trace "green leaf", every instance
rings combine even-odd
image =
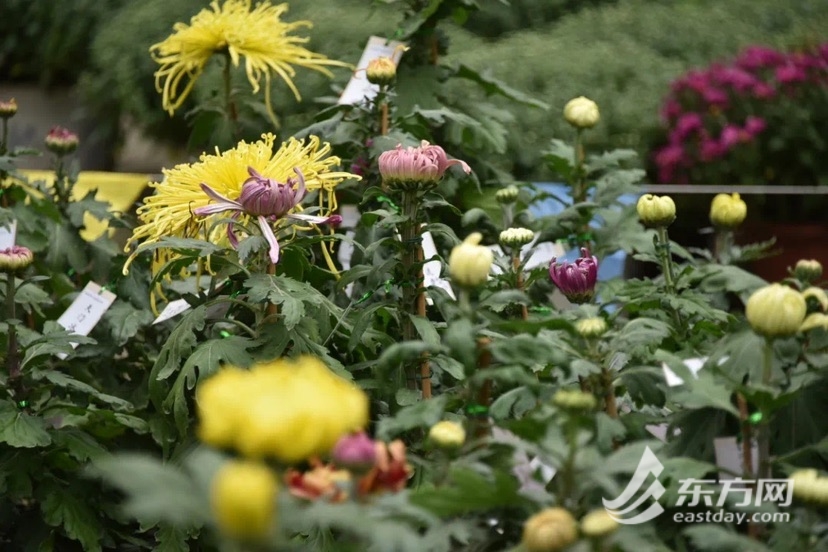
[[[709,524],[695,524],[684,529],[683,534],[689,537],[695,547],[700,551],[721,552],[770,552],[767,547],[756,541],[719,525]]]
[[[99,458],[106,454],[106,449],[97,441],[87,433],[81,430],[74,428],[64,428],[52,434],[55,445],[65,448],[71,456],[80,462],[86,462],[87,460]]]
[[[88,337],[70,333],[53,321],[47,321],[44,326],[44,334],[32,341],[25,344],[25,352],[21,363],[21,367],[24,371],[29,368],[34,359],[47,355],[70,354],[74,351],[72,343],[83,344],[91,344],[96,343],[94,339]]]
[[[186,435],[189,422],[188,392],[194,388],[197,381],[213,373],[223,364],[245,367],[252,363],[253,358],[247,351],[253,343],[250,339],[239,336],[231,336],[226,338],[211,339],[202,343],[192,352],[179,372],[173,385],[163,403],[164,411],[172,411],[179,431],[182,435]]]
[[[145,454],[125,453],[98,460],[90,470],[91,474],[118,488],[127,495],[124,508],[140,522],[151,525],[164,520],[170,524],[188,526],[206,521],[207,510],[202,494],[193,481],[181,468],[161,462]]]
[[[381,418],[377,426],[377,438],[387,441],[408,430],[420,427],[430,427],[441,420],[448,398],[447,394],[434,398],[424,400],[403,408],[392,417]]]
[[[439,335],[432,322],[425,317],[413,315],[409,315],[412,322],[423,342],[434,348],[439,348],[441,344]]]
[[[533,98],[509,86],[505,83],[493,77],[489,70],[479,72],[471,68],[464,64],[459,64],[455,70],[455,76],[461,78],[469,80],[478,84],[487,95],[499,95],[516,102],[526,105],[546,110],[549,110],[549,105]]]
[[[37,380],[45,380],[60,388],[70,389],[88,395],[97,399],[102,402],[121,410],[130,411],[133,409],[133,405],[124,399],[101,392],[90,385],[78,380],[67,374],[53,370],[46,370],[36,369],[31,372],[33,378]]]
[[[305,315],[305,303],[324,308],[333,316],[341,316],[341,310],[332,303],[323,295],[308,283],[300,282],[289,277],[263,274],[256,274],[247,279],[244,284],[248,291],[248,297],[251,302],[268,302],[280,306],[279,312],[288,330],[295,328]]]
[[[421,398],[421,392],[417,390],[404,388],[401,388],[396,391],[395,397],[397,404],[401,406],[410,406],[416,404]]]
[[[140,329],[151,324],[154,318],[151,312],[145,309],[139,309],[124,301],[116,301],[105,313],[104,318],[110,329],[111,334],[117,345],[122,345],[135,336]]]
[[[65,223],[60,225],[52,225],[50,229],[49,244],[48,252],[46,258],[48,264],[60,270],[70,267],[77,272],[81,272],[85,270],[88,263],[88,259],[86,255],[87,247],[85,243],[79,236],[77,229]]]
[[[111,210],[111,204],[94,199],[97,191],[93,190],[88,192],[86,196],[79,200],[70,202],[67,208],[67,213],[72,224],[77,228],[84,228],[84,215],[88,213],[99,221],[104,221],[108,220],[114,216]]]
[[[43,447],[48,445],[53,441],[45,428],[45,424],[42,418],[34,416],[18,410],[13,403],[4,400],[0,405],[0,442],[4,442],[14,448],[28,448]]]
[[[68,537],[81,543],[85,551],[90,552],[101,551],[100,539],[104,530],[94,511],[86,504],[68,492],[58,487],[52,487],[42,500],[40,506],[46,523],[54,527],[61,526]]]
[[[421,487],[410,494],[411,503],[426,509],[439,516],[454,516],[471,512],[484,512],[495,508],[516,507],[526,502],[517,492],[520,483],[512,474],[495,471],[488,476],[464,467],[455,467],[450,472],[447,484],[438,488]]]

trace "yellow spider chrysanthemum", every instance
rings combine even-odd
[[[155,73],[157,91],[162,93],[163,108],[171,114],[182,105],[213,54],[227,52],[234,66],[238,67],[241,56],[245,58],[245,71],[254,93],[258,92],[261,79],[265,78],[265,95],[268,112],[272,112],[269,95],[271,72],[281,77],[299,101],[300,95],[292,79],[295,75],[294,66],[301,66],[332,76],[325,66],[351,66],[342,62],[331,60],[302,46],[309,39],[290,35],[296,29],[313,26],[310,21],[284,22],[280,17],[289,9],[287,4],[273,5],[266,1],[251,7],[251,0],[225,0],[221,6],[217,0],[192,18],[190,24],[178,23],[173,27],[174,33],[165,40],[150,47],[150,52],[154,60],[162,66]],[[180,86],[186,78],[182,91]]]
[[[334,188],[345,179],[361,177],[350,173],[332,170],[341,162],[338,157],[330,156],[331,146],[312,135],[306,140],[290,139],[274,152],[274,135],[265,133],[259,141],[252,143],[241,142],[233,149],[213,155],[203,154],[197,163],[178,165],[171,169],[165,169],[163,182],[150,184],[156,190],[137,211],[142,225],[135,229],[126,247],[129,251],[134,244],[146,245],[155,243],[165,237],[203,237],[214,243],[227,243],[226,225],[215,223],[228,215],[221,213],[198,217],[193,212],[213,202],[200,185],[205,184],[223,196],[234,200],[240,197],[243,184],[248,180],[251,168],[264,177],[283,183],[296,176],[295,169],[301,171],[308,192],[319,191],[317,215],[328,216],[337,208]],[[178,256],[173,250],[161,249],[156,251],[156,267]],[[124,268],[125,274],[134,257],[141,250],[140,246],[129,258]],[[249,215],[241,212],[238,222],[243,225],[249,221]],[[301,206],[296,206],[295,211],[302,211]]]

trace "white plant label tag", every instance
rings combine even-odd
[[[559,258],[564,256],[566,252],[560,244],[549,242],[544,242],[540,244],[536,244],[536,240],[522,248],[521,253],[522,258],[526,259],[528,255],[532,255],[528,259],[525,266],[525,270],[531,270],[540,267],[548,268],[553,258]]]
[[[190,309],[190,305],[185,299],[178,299],[168,303],[159,315],[153,322],[153,325],[161,323],[174,317]]]
[[[442,264],[439,259],[433,259],[437,255],[437,251],[433,236],[427,231],[422,233],[422,246],[424,259],[432,259],[432,260],[424,263],[423,267],[424,285],[426,288],[431,287],[438,287],[446,291],[452,299],[456,299],[455,295],[452,289],[450,282],[441,276],[442,268]],[[431,299],[427,297],[429,304],[433,303]]]
[[[667,363],[662,363],[662,368],[667,386],[674,387],[684,384],[684,380],[668,367]],[[704,358],[693,358],[684,360],[683,363],[696,378],[699,371],[700,371],[707,359],[706,357]]]
[[[382,57],[386,57],[398,64],[402,55],[404,44],[397,41],[388,41],[384,38],[371,35],[357,65],[357,69],[352,75],[338,102],[339,105],[349,104],[353,105],[372,98],[377,94],[379,87],[369,82],[366,75],[366,69],[370,61]]]
[[[115,300],[117,296],[93,282],[89,282],[79,295],[56,322],[70,333],[85,336],[89,334]],[[58,355],[62,360],[66,355],[62,353]],[[78,345],[73,343],[74,348]]]
[[[734,473],[738,476],[744,475],[743,470],[743,453],[742,444],[737,441],[736,437],[722,437],[714,439],[714,443],[716,462],[717,466],[729,472],[720,471],[719,480],[731,480],[735,478]],[[758,472],[759,458],[758,444],[754,439],[751,448],[751,453],[752,473]]]
[[[16,242],[17,221],[13,220],[8,226],[0,226],[0,249],[7,249],[13,247]]]

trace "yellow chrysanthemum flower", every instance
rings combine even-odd
[[[361,177],[350,173],[332,170],[341,162],[338,157],[329,155],[331,148],[329,143],[321,143],[318,137],[312,136],[305,140],[290,139],[274,151],[275,136],[266,133],[261,140],[253,143],[241,142],[233,149],[212,155],[202,154],[198,162],[191,164],[180,164],[171,169],[165,169],[163,182],[150,184],[155,190],[155,194],[147,198],[137,212],[142,225],[136,228],[126,247],[128,251],[136,244],[141,244],[131,255],[124,267],[125,274],[134,258],[146,245],[154,244],[165,237],[199,237],[218,244],[227,244],[227,225],[215,223],[228,217],[224,212],[200,217],[193,212],[199,208],[207,206],[213,200],[200,185],[206,184],[221,195],[234,200],[240,197],[243,185],[248,179],[251,168],[267,178],[283,183],[296,176],[295,169],[301,171],[307,192],[319,191],[318,201],[319,215],[328,216],[336,209],[335,187],[345,179]],[[155,255],[155,268],[178,256],[174,251],[159,248]],[[240,212],[238,222],[243,225],[248,224],[250,216]],[[275,220],[277,231],[286,219]],[[297,205],[294,209],[301,212],[302,207]]]
[[[295,75],[294,66],[302,66],[332,76],[325,66],[351,67],[345,63],[328,59],[324,55],[312,52],[303,46],[309,39],[290,35],[296,29],[313,26],[310,21],[284,22],[281,17],[288,9],[288,4],[273,5],[265,1],[251,7],[251,0],[225,0],[221,6],[217,0],[192,18],[190,24],[178,23],[173,26],[174,33],[163,41],[149,47],[152,58],[161,66],[155,73],[157,90],[162,94],[163,108],[171,114],[182,105],[213,54],[226,52],[235,67],[239,66],[240,58],[244,56],[246,74],[254,93],[258,93],[262,76],[265,81],[265,95],[268,112],[272,114],[269,91],[271,74],[277,74],[300,101],[300,95],[292,79]]]

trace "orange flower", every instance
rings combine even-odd
[[[400,440],[396,440],[388,444],[381,442],[376,442],[377,458],[374,468],[359,481],[358,493],[362,496],[386,491],[397,492],[404,488],[408,479],[414,471],[407,462],[405,444]]]
[[[308,500],[314,500],[322,498],[334,503],[339,503],[344,501],[348,498],[348,494],[342,484],[350,481],[352,475],[346,470],[337,470],[330,464],[325,465],[316,460],[312,469],[303,473],[294,469],[288,470],[285,476],[287,486],[291,495]]]

